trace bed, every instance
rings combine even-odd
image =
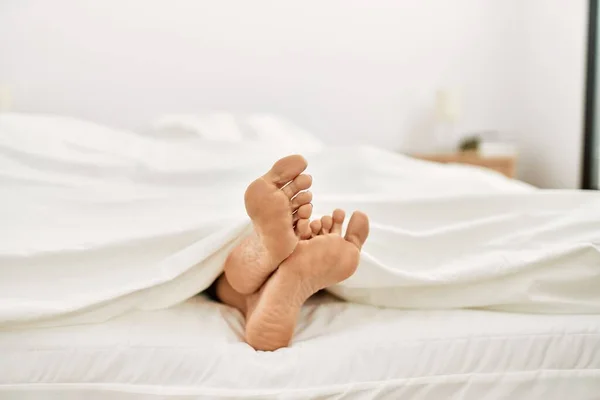
[[[292,347],[273,352],[256,352],[242,341],[243,318],[236,310],[198,296],[167,310],[135,313],[100,324],[0,332],[0,398],[121,399],[227,399],[243,397],[266,399],[438,399],[597,399],[600,392],[600,315],[533,315],[471,310],[417,311],[392,310],[343,302],[329,295],[317,295],[304,307]]]
[[[600,198],[596,193],[541,191],[488,171],[460,166],[442,166],[405,157],[382,149],[345,147],[321,149],[309,137],[296,144],[302,133],[268,119],[252,120],[253,137],[238,142],[234,134],[227,142],[189,135],[198,125],[196,118],[179,134],[141,135],[56,116],[0,115],[0,185],[0,347],[0,399],[226,399],[230,398],[341,399],[599,399],[600,384]],[[316,177],[313,185],[315,218],[336,208],[365,211],[371,219],[371,232],[355,275],[329,290],[346,302],[330,295],[316,296],[304,307],[292,346],[270,353],[255,351],[243,342],[243,317],[236,311],[200,295],[219,276],[228,253],[252,228],[242,206],[245,187],[280,156],[299,151],[309,156],[310,172]],[[273,132],[294,132],[274,145]]]

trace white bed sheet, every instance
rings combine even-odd
[[[199,296],[168,310],[135,312],[101,324],[0,332],[0,398],[121,399],[171,398],[178,399],[221,399],[248,396],[253,398],[418,399],[422,400],[457,399],[597,399],[600,392],[600,315],[529,315],[477,310],[405,311],[345,303],[328,296],[311,299],[303,311],[292,346],[272,353],[256,352],[242,341],[243,319],[237,311]]]
[[[243,207],[243,194],[247,184],[268,169],[277,158],[299,150],[309,159],[309,173],[314,174],[314,218],[341,207],[349,213],[359,208],[370,216],[371,230],[356,274],[331,290],[338,296],[355,303],[411,309],[480,308],[538,313],[600,313],[600,193],[538,190],[491,172],[467,167],[442,166],[367,147],[332,147],[312,153],[305,143],[276,144],[257,141],[225,143],[192,137],[144,136],[56,116],[8,114],[0,118],[0,327],[56,325],[106,320],[132,310],[169,308],[207,288],[220,273],[230,249],[252,229]],[[263,124],[262,130],[274,132],[273,124]]]

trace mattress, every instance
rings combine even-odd
[[[256,352],[243,342],[243,317],[235,310],[199,296],[166,310],[135,312],[98,324],[6,331],[0,332],[0,398],[89,399],[227,399],[240,397],[306,399],[494,399],[598,399],[600,395],[600,315],[535,315],[473,310],[415,311],[386,309],[342,302],[327,294],[310,299],[302,312],[292,346],[273,352]]]

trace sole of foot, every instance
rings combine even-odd
[[[224,271],[231,286],[240,294],[251,294],[257,291],[277,268],[295,249],[300,239],[310,238],[311,234],[309,220],[312,213],[312,193],[308,190],[312,183],[311,175],[301,174],[307,168],[307,162],[301,155],[293,155],[278,160],[267,173],[250,184],[245,193],[245,205],[247,213],[253,224],[254,232],[231,252],[225,264]]]
[[[345,236],[341,237],[344,214],[343,210],[335,210],[331,219],[331,226],[328,233],[321,229],[318,234],[309,240],[303,240],[298,243],[294,252],[286,259],[258,292],[246,298],[246,342],[256,350],[271,351],[288,346],[292,338],[299,312],[304,302],[316,292],[345,280],[355,272],[360,259],[360,251],[369,233],[369,218],[361,212],[355,212],[351,218]]]

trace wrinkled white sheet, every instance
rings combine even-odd
[[[600,313],[600,194],[590,192],[538,190],[487,171],[462,166],[441,166],[410,159],[388,151],[359,147],[317,149],[302,143],[271,146],[259,141],[224,143],[189,137],[150,137],[57,117],[0,114],[0,325],[64,324],[103,320],[133,309],[165,308],[180,302],[207,288],[219,274],[228,251],[251,229],[243,208],[243,192],[247,184],[266,170],[279,157],[296,151],[306,154],[314,180],[315,214],[320,216],[336,207],[364,210],[370,217],[372,230],[356,275],[330,291],[350,301],[401,308],[441,308],[472,307],[546,313]]]

